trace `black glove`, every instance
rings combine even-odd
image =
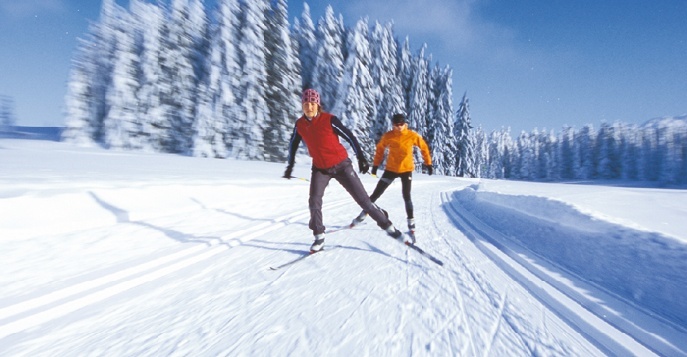
[[[433,174],[433,166],[431,165],[426,165],[428,175],[432,176],[431,175]]]
[[[378,166],[373,166],[372,169],[371,174],[374,176],[376,176],[378,168]]]
[[[357,159],[359,160],[358,161],[359,169],[360,173],[365,174],[367,174],[369,170],[369,165],[365,158],[361,157]]]
[[[288,165],[283,176],[283,178],[287,178],[288,179],[292,178],[291,174],[292,174],[293,167],[292,165]]]

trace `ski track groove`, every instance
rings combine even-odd
[[[468,338],[470,342],[471,355],[476,356],[474,334],[470,326],[468,319],[465,302],[462,291],[457,283],[460,274],[456,271],[451,271],[458,279],[448,279],[452,282],[452,286],[458,301],[462,323],[465,327]],[[437,199],[437,194],[431,196],[432,201],[431,206],[432,217],[436,216],[434,210],[440,206],[435,204]],[[460,255],[449,241],[445,235],[442,235],[443,240],[449,247],[456,257]],[[432,221],[435,231],[438,231],[438,226],[434,219],[433,217]],[[449,320],[445,327],[446,327],[451,320]]]
[[[505,302],[506,302],[507,294],[504,293],[503,297],[500,302],[499,309],[497,313],[497,317],[495,322],[492,328],[489,332],[489,340],[488,338],[489,343],[484,343],[487,347],[483,355],[484,357],[489,356],[490,351],[494,344],[499,330],[502,322],[504,318]]]
[[[63,317],[83,308],[90,306],[134,288],[160,279],[168,275],[173,274],[189,266],[199,263],[236,246],[309,216],[309,210],[297,210],[286,213],[253,227],[237,231],[221,238],[221,243],[215,244],[199,243],[158,257],[151,261],[127,267],[118,271],[67,286],[24,301],[0,307],[0,341],[9,336]],[[346,198],[324,205],[328,208],[338,207],[349,202]],[[269,284],[274,284],[283,274]],[[269,285],[263,288],[263,293],[268,289]]]
[[[636,354],[647,355],[662,354],[657,351],[673,350],[669,347],[661,345],[653,346],[646,341],[631,334],[621,326],[607,320],[594,309],[579,301],[569,292],[559,287],[547,274],[525,264],[515,257],[511,256],[511,249],[496,237],[492,237],[476,226],[472,219],[480,221],[476,218],[469,218],[456,206],[461,204],[452,201],[448,192],[443,192],[442,197],[442,202],[447,214],[457,228],[464,232],[469,230],[477,237],[469,238],[477,248],[501,270],[522,286],[531,295],[602,351],[607,354]],[[572,310],[571,302],[582,308],[584,316],[566,310]],[[540,280],[541,286],[530,280],[527,273]],[[498,257],[499,253],[509,258]],[[598,326],[597,322],[602,322],[603,327]],[[531,351],[531,346],[526,345]]]

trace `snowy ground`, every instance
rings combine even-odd
[[[282,356],[399,356],[512,356],[687,355],[687,191],[569,184],[549,184],[451,178],[416,174],[413,191],[420,247],[445,262],[442,267],[387,237],[373,222],[327,235],[327,250],[276,272],[268,269],[304,254],[311,243],[307,205],[308,181],[282,179],[283,164],[205,159],[78,148],[59,142],[0,139],[0,356],[106,355],[111,356]],[[325,197],[325,221],[332,230],[348,223],[360,210],[336,182],[331,183]],[[406,225],[399,183],[395,183],[378,202],[398,226]],[[294,174],[308,178],[308,165],[301,159]],[[371,192],[376,179],[367,174],[361,178]]]

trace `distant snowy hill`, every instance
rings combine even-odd
[[[18,126],[9,127],[9,130],[5,129],[0,129],[0,138],[28,139],[37,140],[41,140],[60,141],[61,134],[64,128],[62,127],[40,127]]]
[[[685,114],[680,116],[664,117],[655,118],[651,119],[644,123],[641,127],[645,128],[652,127],[669,127],[667,126],[683,127],[687,128],[687,114]]]

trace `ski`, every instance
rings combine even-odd
[[[321,250],[316,252],[308,252],[292,260],[275,267],[270,267],[270,270],[278,270],[292,265],[298,262],[303,260],[308,257],[324,251],[324,249]]]
[[[419,253],[429,259],[433,262],[441,266],[443,266],[444,263],[440,260],[429,253],[426,252],[422,249],[416,245],[408,242],[409,243],[405,243],[405,245],[411,248]]]

